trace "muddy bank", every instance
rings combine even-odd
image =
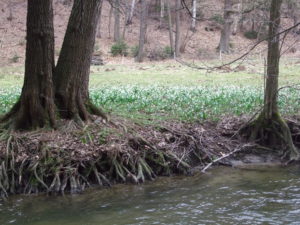
[[[192,124],[170,121],[157,123],[153,121],[145,125],[118,118],[112,118],[110,123],[97,118],[94,123],[81,127],[72,122],[62,121],[57,130],[40,130],[32,132],[2,133],[2,140],[0,144],[0,196],[5,197],[11,194],[18,194],[22,193],[29,194],[42,192],[55,193],[62,193],[67,192],[76,193],[92,186],[110,186],[117,183],[141,183],[147,180],[151,180],[158,176],[168,176],[174,174],[190,174],[196,171],[207,170],[212,166],[220,164],[229,166],[244,167],[251,164],[281,164],[281,152],[268,149],[249,143],[244,143],[236,134],[247,118],[231,118],[224,119],[217,123],[209,122]],[[295,125],[294,134],[299,133]],[[298,136],[294,135],[296,141]]]

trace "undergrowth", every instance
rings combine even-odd
[[[227,115],[234,115],[239,116],[245,114],[251,114],[257,111],[261,106],[263,102],[263,90],[258,88],[230,86],[216,87],[211,86],[205,87],[177,87],[147,86],[104,86],[106,87],[92,88],[90,91],[90,96],[95,104],[101,106],[108,112],[122,116],[132,118],[167,118],[186,121],[211,120],[216,120]],[[281,90],[279,97],[279,107],[283,115],[296,115],[300,109],[300,90],[290,88]],[[0,113],[2,114],[8,111],[17,100],[21,90],[17,88],[5,89],[0,90]]]

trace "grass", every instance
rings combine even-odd
[[[176,64],[166,63],[159,64],[110,65],[100,67],[92,67],[91,72],[91,79],[90,96],[97,105],[101,106],[108,112],[135,119],[138,118],[150,118],[154,117],[162,119],[175,119],[179,120],[190,121],[210,119],[214,120],[227,115],[235,115],[250,114],[256,111],[261,107],[263,100],[263,76],[258,73],[252,75],[250,66],[248,65],[247,71],[224,73],[220,72],[206,73],[203,71],[199,71]],[[17,99],[20,93],[22,82],[21,76],[22,68],[4,68],[0,69],[0,83],[2,88],[0,90],[0,113],[6,113]],[[280,91],[279,101],[279,105],[283,114],[288,115],[293,115],[298,113],[300,109],[300,90],[293,88],[287,88]],[[287,65],[282,63],[280,85],[296,84],[300,73],[300,64]]]

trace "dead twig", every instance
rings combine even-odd
[[[237,147],[236,149],[231,152],[227,154],[225,154],[218,158],[214,160],[210,163],[205,166],[201,171],[203,173],[214,164],[234,154],[241,151],[247,149],[245,148],[250,148],[256,146],[255,144],[246,144],[240,147]]]

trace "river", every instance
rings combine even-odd
[[[300,167],[248,169],[244,170],[221,167],[209,170],[207,174],[200,174],[189,177],[175,176],[177,177],[160,178],[153,182],[148,182],[142,185],[117,185],[111,188],[103,189],[92,189],[80,195],[70,196],[18,196],[12,197],[6,202],[0,200],[0,224],[35,225],[85,225],[158,224],[241,224],[300,224]]]

